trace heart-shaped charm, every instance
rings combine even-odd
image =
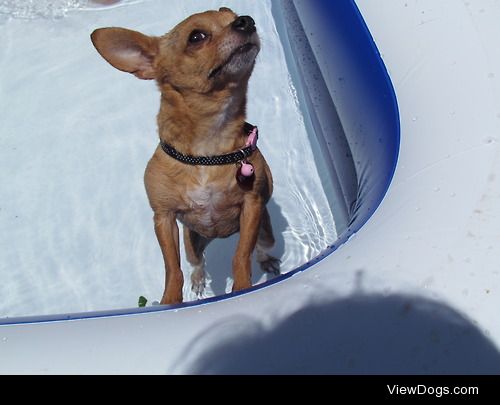
[[[250,163],[246,161],[242,161],[239,166],[237,172],[236,177],[238,182],[241,183],[245,183],[253,179],[255,171],[253,165]]]
[[[245,177],[251,177],[254,173],[254,168],[252,164],[245,161],[241,163],[240,171],[241,175]]]

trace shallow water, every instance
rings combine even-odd
[[[164,277],[163,262],[153,229],[151,212],[143,186],[144,169],[158,142],[155,117],[159,107],[159,94],[153,82],[142,81],[112,68],[100,58],[90,42],[89,35],[96,27],[122,26],[154,35],[161,35],[191,13],[227,6],[239,13],[252,15],[257,22],[263,45],[249,88],[248,121],[259,126],[259,145],[273,172],[275,183],[274,195],[269,205],[277,243],[274,254],[282,259],[282,271],[287,272],[312,259],[336,239],[335,222],[320,178],[317,147],[306,131],[271,12],[270,1],[204,1],[165,2],[160,0],[136,1],[131,0],[108,7],[98,6],[88,1],[0,1],[0,65],[0,230],[0,317],[111,309],[136,306],[139,295],[146,296],[150,302],[161,298]],[[205,295],[221,294],[231,289],[231,260],[237,240],[237,235],[228,239],[215,241],[206,249],[207,269],[211,279]],[[254,284],[266,280],[254,261]],[[182,252],[182,265],[188,282],[190,269]],[[186,300],[195,299],[187,282],[184,293]],[[35,12],[27,6],[37,3]]]

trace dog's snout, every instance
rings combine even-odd
[[[250,34],[256,31],[255,22],[252,17],[248,16],[239,16],[232,24],[232,29],[243,33]]]

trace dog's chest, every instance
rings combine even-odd
[[[232,233],[236,232],[239,226],[239,217],[241,202],[240,194],[231,183],[226,184],[216,183],[209,180],[206,176],[202,176],[198,181],[187,188],[185,195],[185,204],[179,219],[190,228],[207,237],[220,237],[227,236]]]
[[[187,197],[189,209],[193,211],[200,211],[200,214],[207,218],[217,214],[217,213],[223,206],[224,193],[220,190],[209,185],[202,184],[194,187],[187,192]]]

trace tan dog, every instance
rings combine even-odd
[[[183,276],[180,266],[178,219],[184,226],[184,241],[187,258],[194,268],[191,278],[194,291],[200,296],[205,286],[204,249],[213,238],[225,238],[239,231],[240,237],[233,260],[233,292],[251,287],[251,255],[256,247],[258,261],[263,271],[279,275],[279,261],[266,253],[275,244],[266,204],[272,195],[272,176],[265,159],[254,145],[249,146],[248,137],[253,128],[245,123],[247,85],[260,47],[254,20],[248,16],[239,17],[225,6],[219,10],[192,15],[163,37],[152,37],[122,28],[103,28],[94,31],[91,36],[93,44],[104,59],[117,69],[131,73],[142,79],[156,79],[161,93],[161,105],[157,120],[161,142],[146,168],[145,185],[150,204],[154,212],[155,231],[162,251],[166,269],[165,288],[161,304],[182,303]]]

